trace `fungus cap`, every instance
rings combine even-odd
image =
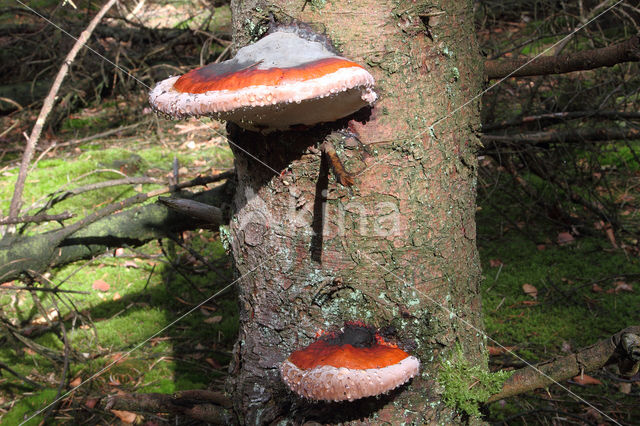
[[[305,348],[294,352],[283,363],[280,368],[283,380],[291,390],[301,396],[315,400],[336,401],[353,400],[365,397],[383,394],[403,384],[419,373],[420,361],[392,344],[385,342],[373,328],[360,323],[347,323],[341,332],[326,334]]]
[[[373,90],[374,79],[361,65],[334,54],[323,42],[302,38],[293,31],[282,30],[272,33],[253,44],[240,49],[233,59],[195,69],[181,76],[174,76],[159,82],[149,94],[150,103],[153,108],[174,118],[183,118],[191,116],[209,116],[234,122],[242,127],[253,130],[285,130],[296,125],[309,125],[336,120],[349,115],[374,102],[378,98]]]

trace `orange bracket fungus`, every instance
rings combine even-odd
[[[283,380],[291,390],[301,396],[315,400],[334,401],[355,400],[361,398],[383,394],[403,384],[418,374],[420,364],[419,360],[400,349],[395,345],[385,341],[374,328],[358,322],[347,322],[341,331],[323,334],[314,342],[305,348],[293,352],[282,364],[280,369]]]
[[[246,129],[263,131],[286,130],[299,125],[308,126],[324,122],[331,122],[347,116],[374,102],[378,97],[373,90],[374,80],[370,73],[359,64],[337,55],[329,44],[325,42],[322,36],[296,26],[280,27],[254,44],[241,48],[233,59],[219,63],[214,63],[193,70],[181,76],[174,76],[159,82],[149,94],[150,103],[153,108],[174,118],[183,118],[191,116],[208,116],[232,122]]]

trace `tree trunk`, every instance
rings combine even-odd
[[[480,91],[482,67],[473,27],[471,3],[453,0],[425,1],[341,1],[245,0],[232,2],[234,41],[241,47],[267,27],[271,15],[276,21],[292,17],[326,31],[345,56],[366,66],[376,79],[379,99],[366,123],[350,121],[350,128],[357,131],[364,147],[354,144],[336,147],[348,170],[356,176],[353,188],[339,186],[316,149],[333,128],[321,125],[309,130],[261,135],[229,126],[238,178],[231,228],[231,244],[239,277],[240,329],[229,386],[241,424],[260,424],[289,420],[295,423],[363,420],[394,423],[448,422],[457,414],[442,403],[442,390],[436,381],[440,362],[459,343],[471,364],[485,364],[478,285],[480,269],[475,241],[475,199],[477,131],[479,122],[478,99],[429,130],[428,126],[463,105]],[[392,326],[401,345],[422,361],[421,374],[410,383],[384,396],[341,404],[312,403],[289,393],[279,376],[279,364],[294,350],[311,342],[317,330],[342,325],[345,320],[361,320],[379,327]]]

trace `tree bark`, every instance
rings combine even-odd
[[[261,424],[288,421],[299,424],[309,421],[330,422],[447,423],[458,414],[443,404],[437,378],[439,362],[458,343],[472,364],[485,364],[478,284],[480,270],[475,239],[476,132],[479,126],[479,102],[475,100],[448,119],[448,115],[476,95],[481,88],[482,66],[474,33],[471,3],[451,0],[406,2],[353,0],[310,4],[304,0],[232,1],[234,42],[240,47],[265,29],[271,15],[277,20],[291,16],[325,30],[347,57],[365,65],[376,79],[380,98],[365,123],[353,119],[349,124],[367,149],[335,146],[348,171],[356,177],[351,189],[338,185],[328,171],[327,159],[317,149],[336,126],[326,125],[303,131],[261,135],[229,126],[238,179],[231,225],[231,244],[239,277],[240,330],[228,386],[240,424]],[[422,372],[412,382],[378,399],[370,398],[343,404],[311,403],[291,394],[280,379],[279,364],[294,350],[309,343],[318,329],[341,325],[346,320],[362,320],[379,327],[392,326],[401,345],[422,360]],[[428,23],[434,40],[429,37],[426,22],[435,13],[440,20]],[[445,117],[431,132],[427,125]]]

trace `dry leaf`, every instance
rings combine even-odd
[[[574,241],[574,237],[568,232],[562,232],[557,235],[557,242],[559,245],[563,245],[571,243]]]
[[[222,319],[223,317],[219,315],[215,315],[217,316],[210,317],[204,320],[205,323],[210,324],[215,323],[219,323]]]
[[[102,279],[99,279],[94,281],[92,287],[94,290],[98,290],[104,292],[108,291],[110,289],[110,285]]]
[[[47,318],[41,315],[38,316],[31,321],[32,324],[41,325],[47,324],[48,322],[56,320],[58,318],[58,314],[57,310],[54,309],[56,308],[51,308],[47,314]]]
[[[488,346],[487,348],[490,356],[495,356],[504,354],[504,353],[513,351],[516,347],[515,346],[507,347],[500,347]]]
[[[621,393],[628,394],[631,392],[631,383],[623,382],[618,384],[619,390]]]
[[[72,380],[69,384],[69,386],[74,388],[78,386],[82,383],[82,378],[80,377],[76,377],[76,378]]]
[[[616,241],[615,235],[613,229],[613,228],[610,224],[606,224],[605,229],[606,235],[612,246],[612,247],[617,249],[619,247]]]
[[[530,284],[526,283],[522,285],[522,286],[524,293],[530,296],[535,299],[537,299],[537,296],[538,292],[536,287]]]
[[[624,291],[629,292],[633,292],[633,288],[631,284],[629,284],[624,281],[617,281],[613,283],[615,287],[615,292],[618,293]]]
[[[592,292],[598,293],[603,291],[603,290],[599,285],[594,283],[591,288]]]
[[[94,409],[97,404],[99,400],[97,399],[99,398],[88,398],[85,402],[85,406],[90,409]]]
[[[601,385],[602,383],[601,381],[595,378],[585,374],[575,376],[572,380],[578,384],[585,386],[590,385]]]
[[[138,264],[134,261],[130,260],[128,260],[124,262],[124,267],[138,268]]]
[[[113,301],[117,301],[117,300],[121,299],[121,295],[117,292],[113,295]]]
[[[136,419],[136,414],[132,412],[131,412],[112,409],[110,411],[122,421],[122,422],[130,424],[134,423]]]
[[[116,257],[120,257],[120,256],[124,255],[124,249],[122,248],[117,248],[114,253]]]
[[[118,364],[124,361],[126,358],[125,354],[124,354],[120,352],[115,352],[104,357],[109,360],[111,361],[108,363],[114,363]]]
[[[489,261],[490,267],[499,267],[503,265],[503,262],[499,259],[490,259]]]
[[[537,250],[542,251],[546,249],[546,245],[544,244],[539,244],[535,247],[537,247]]]

